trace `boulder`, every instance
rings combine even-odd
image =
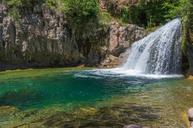
[[[193,108],[190,108],[188,111],[188,115],[189,121],[191,121],[192,123],[193,119]]]
[[[110,37],[109,46],[109,50],[113,55],[114,51],[118,51],[115,49],[121,49],[125,48],[126,49],[131,46],[132,43],[144,37],[146,34],[145,30],[142,28],[132,24],[129,24],[125,26],[123,26],[116,22],[112,22],[110,26],[109,39]]]
[[[141,125],[137,125],[133,124],[131,125],[127,125],[122,128],[143,128]]]
[[[123,62],[127,57],[128,48],[131,47],[132,43],[141,39],[147,35],[147,32],[142,28],[136,25],[130,24],[123,26],[116,22],[112,22],[110,25],[109,36],[109,46],[107,51],[108,51],[105,59],[101,63],[102,66],[107,67],[115,67],[123,63]],[[119,58],[112,61],[109,61],[109,58],[114,58]],[[124,57],[122,56],[123,54],[124,56]]]

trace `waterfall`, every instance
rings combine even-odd
[[[134,43],[133,44],[129,50],[129,56],[126,62],[121,68],[123,70],[132,70],[132,71],[144,74],[154,74],[158,75],[175,74],[180,74],[181,72],[181,23],[180,19],[175,19],[165,25],[154,32],[150,34],[146,37]]]
[[[142,77],[154,79],[171,78],[180,78],[184,76],[182,75],[181,74],[181,23],[180,19],[175,19],[173,20],[162,27],[161,27],[144,38],[136,42],[134,42],[132,46],[128,49],[129,55],[127,60],[125,64],[124,63],[121,67],[110,69],[102,69],[90,70],[82,72],[78,74],[76,74],[76,77],[92,77],[96,78],[105,77],[109,76],[114,77],[128,76],[132,78],[135,77]]]

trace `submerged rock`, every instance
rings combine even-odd
[[[19,112],[20,111],[16,108],[12,106],[0,106],[0,127],[2,127],[3,123],[10,119],[13,119],[13,116],[15,119],[15,114]]]
[[[190,108],[188,111],[188,117],[190,124],[190,128],[193,128],[193,108]]]
[[[188,113],[189,121],[193,121],[193,108],[190,108],[188,111]]]
[[[0,104],[3,105],[22,105],[20,104],[24,105],[25,103],[25,105],[29,104],[29,101],[33,102],[32,101],[38,102],[41,101],[42,97],[41,93],[39,92],[37,92],[32,90],[26,89],[20,89],[22,90],[14,91],[16,90],[7,92],[1,96],[0,97]]]
[[[51,128],[55,127],[60,128],[76,128],[74,127],[81,128],[113,128],[111,127],[118,128],[143,128],[142,126],[138,125],[133,125],[137,122],[142,125],[148,125],[149,121],[150,121],[148,117],[141,117],[141,115],[149,113],[150,117],[152,115],[151,111],[155,115],[154,111],[158,111],[148,106],[135,106],[132,104],[120,104],[118,105],[114,105],[110,107],[92,108],[87,107],[76,110],[73,112],[65,112],[56,108],[49,109],[45,110],[39,110],[39,112],[34,110],[32,111],[28,111],[20,112],[16,114],[19,117],[17,121],[14,125],[14,127],[26,127],[26,126],[34,128],[42,127]],[[151,121],[153,122],[157,120],[159,120],[158,116]],[[127,124],[134,124],[132,125],[125,125]],[[142,111],[140,110],[143,109]],[[11,116],[13,115],[8,115]]]
[[[133,125],[127,125],[122,128],[143,128],[143,127],[139,125],[135,125],[131,124]]]
[[[12,114],[18,111],[18,109],[14,107],[10,106],[0,106],[0,117],[2,117],[6,115]]]

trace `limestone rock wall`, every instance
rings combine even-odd
[[[135,25],[131,24],[129,24],[125,26],[121,26],[119,23],[113,22],[112,24],[111,22],[109,33],[109,40],[108,51],[106,55],[106,59],[101,62],[101,65],[105,67],[115,67],[121,64],[127,59],[128,55],[128,50],[127,50],[132,44],[134,42],[141,39],[142,38],[147,34],[144,29]]]
[[[187,33],[187,41],[186,46],[187,44],[186,49],[187,47],[187,52],[188,66],[189,68],[187,74],[189,75],[193,75],[193,30],[189,29]]]

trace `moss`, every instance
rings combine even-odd
[[[99,14],[99,19],[100,21],[99,22],[103,23],[101,24],[106,24],[110,23],[113,19],[113,18],[109,12],[105,11],[101,11]]]
[[[186,112],[182,112],[181,114],[182,120],[184,123],[185,125],[186,123],[186,127],[189,128],[190,126],[190,122],[188,120],[188,116]]]
[[[161,26],[157,26],[155,27],[147,27],[146,30],[148,32],[153,32]]]
[[[187,49],[187,44],[186,46],[187,40],[187,27],[188,27],[187,23],[188,19],[187,16],[185,16],[182,22],[182,26],[183,24],[182,29],[182,42],[181,47],[184,54],[186,55]]]

